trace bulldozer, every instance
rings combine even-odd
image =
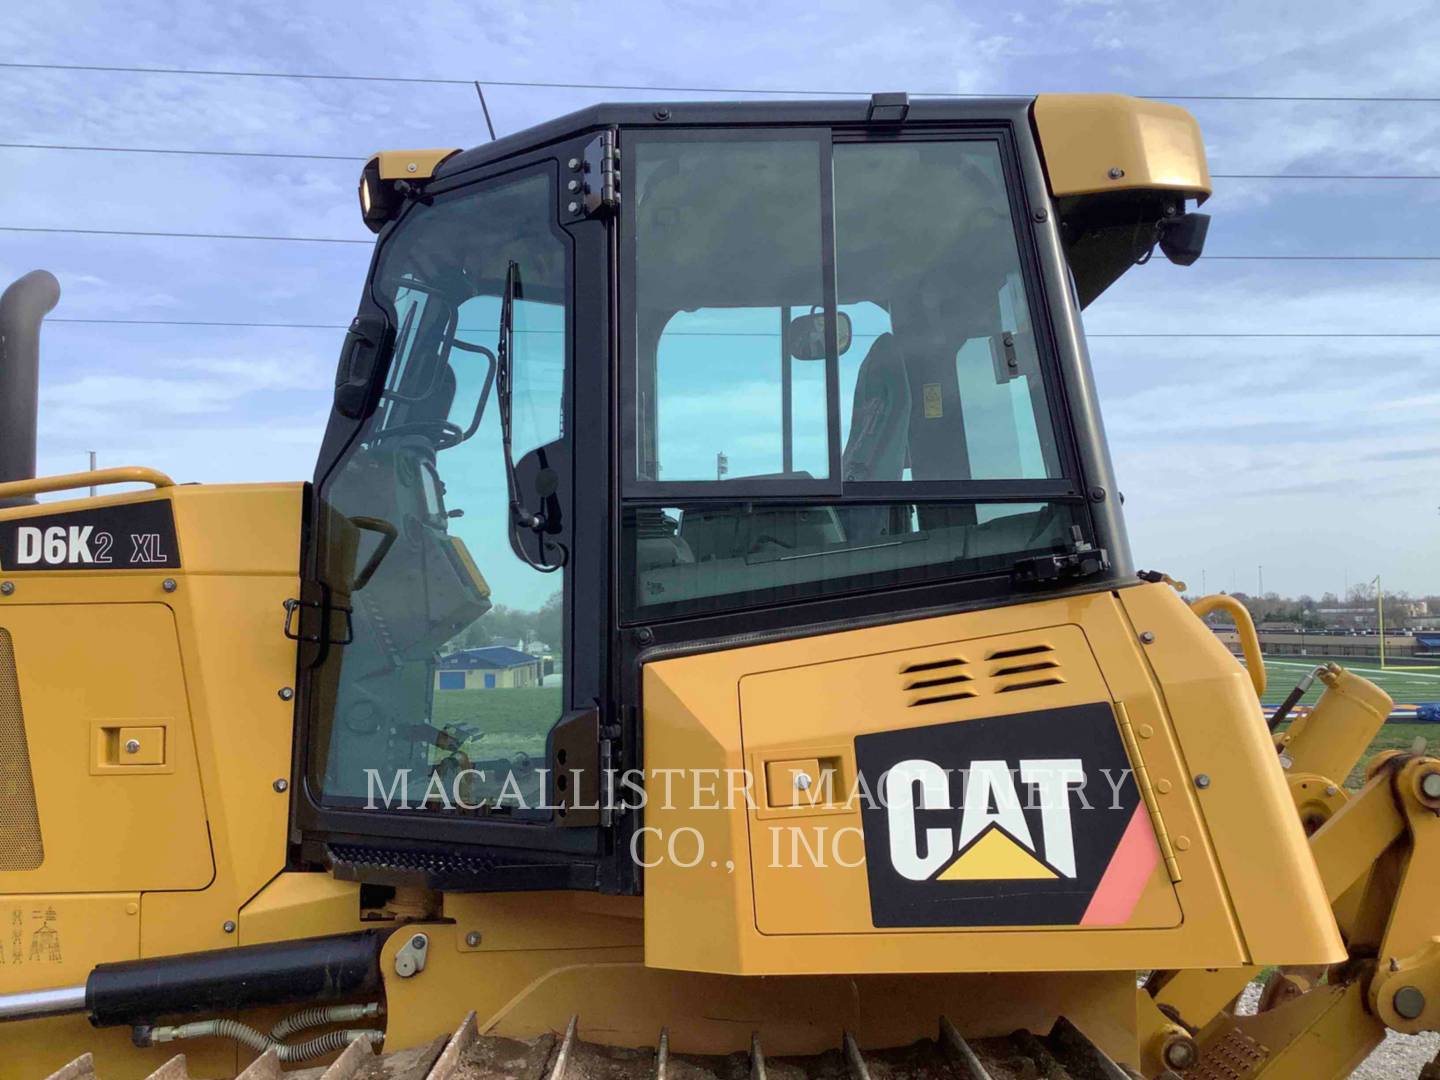
[[[467,150],[382,151],[363,165],[357,196],[375,251],[337,366],[329,421],[309,483],[184,484],[143,466],[35,477],[39,330],[59,288],[39,271],[10,287],[0,313],[0,1077],[393,1080],[940,1080],[1345,1077],[1386,1035],[1440,1027],[1439,763],[1421,748],[1372,758],[1354,791],[1345,782],[1391,710],[1386,694],[1350,670],[1319,668],[1320,700],[1286,727],[1262,713],[1263,651],[1245,607],[1133,565],[1080,313],[1153,252],[1182,267],[1202,256],[1211,183],[1198,124],[1180,107],[1112,94],[927,100],[883,92],[867,100],[599,105]],[[1204,619],[1222,609],[1236,625],[1239,659]]]

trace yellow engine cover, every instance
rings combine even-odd
[[[644,829],[646,962],[652,966],[746,974],[846,972],[1084,970],[1332,962],[1344,954],[1245,672],[1164,585],[1129,589],[662,661],[647,666],[644,679],[647,794]],[[1287,896],[1284,924],[1273,915],[1273,896]]]

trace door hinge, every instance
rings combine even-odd
[[[561,200],[569,215],[575,217],[592,217],[615,212],[620,206],[621,194],[620,152],[615,129],[610,129],[600,133],[585,146],[581,157],[569,159],[568,165],[571,175]]]
[[[616,774],[619,757],[619,741],[622,736],[622,726],[617,723],[607,723],[600,726],[599,757],[600,787],[602,800],[601,825],[607,827],[613,825],[616,818],[623,814],[625,809],[620,803],[616,788]]]

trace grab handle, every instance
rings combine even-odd
[[[174,486],[174,481],[165,474],[147,467],[129,466],[19,480],[0,484],[0,501],[12,498],[44,493],[123,483],[147,483],[159,488]]]
[[[1252,618],[1247,608],[1233,597],[1222,594],[1214,594],[1196,599],[1190,605],[1192,612],[1202,619],[1214,610],[1222,610],[1230,614],[1237,630],[1246,663],[1246,668],[1258,697],[1263,696],[1267,685],[1267,676],[1257,632]]]

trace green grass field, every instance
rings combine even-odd
[[[1386,690],[1398,705],[1440,701],[1440,667],[1380,669],[1377,664],[1362,662],[1341,664]],[[1426,723],[1387,722],[1380,730],[1360,762],[1345,782],[1345,787],[1356,790],[1363,785],[1363,765],[1374,754],[1387,749],[1410,750],[1417,737],[1427,739],[1432,750],[1440,749],[1440,724]],[[1263,698],[1264,704],[1279,704],[1303,675],[1314,666],[1313,662],[1286,660],[1267,660],[1267,691]],[[1318,680],[1302,700],[1302,704],[1313,704],[1319,697],[1323,686]]]
[[[439,691],[435,692],[433,723],[442,728],[455,723],[465,724],[481,733],[472,743],[478,755],[499,757],[522,752],[534,757],[543,757],[545,750],[545,736],[562,713],[562,695],[557,679],[556,686],[509,689]]]
[[[1349,661],[1337,660],[1346,668],[1374,682],[1391,695],[1397,704],[1414,704],[1440,701],[1440,665],[1427,667],[1389,667],[1383,670],[1373,661]],[[1283,660],[1266,659],[1267,691],[1262,700],[1267,705],[1279,704],[1307,671],[1322,659],[1288,658]],[[1319,697],[1322,685],[1317,681],[1302,701],[1311,704]]]

